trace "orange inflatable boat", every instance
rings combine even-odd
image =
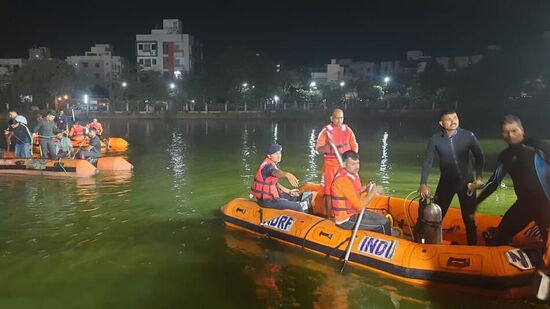
[[[101,154],[105,154],[109,152],[124,152],[128,150],[129,143],[125,139],[116,137],[108,137],[110,138],[101,139]],[[71,140],[73,147],[76,148],[82,147],[88,145],[88,141],[82,137],[80,138]],[[33,146],[33,153],[40,153],[39,143],[39,139],[35,138]]]
[[[92,164],[85,160],[66,159],[54,160],[40,159],[4,158],[0,160],[0,174],[40,175],[70,177],[90,177],[95,175],[98,173],[98,169]]]
[[[119,156],[115,157],[101,157],[93,164],[85,160],[73,159],[66,159],[54,160],[42,159],[35,154],[30,162],[42,162],[40,166],[45,164],[48,166],[59,167],[61,166],[59,162],[70,162],[69,166],[75,165],[76,166],[81,164],[79,163],[73,163],[84,161],[99,171],[133,171],[133,165],[124,158]],[[21,160],[25,161],[24,165],[27,165],[29,159],[15,158],[13,156],[13,152],[4,152],[4,159],[13,161],[5,161],[5,163],[0,163],[0,169],[4,169],[0,173],[31,174],[41,174],[32,169],[28,170],[28,172],[24,172],[25,169],[20,168],[22,164]],[[59,168],[59,176],[66,176],[72,173],[64,174],[68,171],[67,169]],[[91,174],[87,172],[82,172],[83,177],[94,175],[95,173]],[[13,167],[13,162],[18,162],[19,166],[18,168]],[[65,163],[61,164],[65,167]]]
[[[515,237],[513,246],[485,246],[482,234],[499,224],[501,217],[478,214],[476,218],[478,229],[478,246],[466,246],[465,230],[459,209],[451,208],[442,223],[443,239],[442,244],[423,244],[412,241],[413,229],[417,219],[419,203],[387,196],[381,196],[374,199],[368,209],[387,216],[395,229],[402,232],[396,237],[368,231],[359,231],[353,243],[349,263],[417,286],[449,288],[453,290],[480,294],[493,297],[512,298],[531,298],[535,296],[531,286],[535,278],[535,268],[541,265],[544,246],[531,225]],[[343,259],[353,231],[340,229],[333,221],[320,214],[324,211],[324,199],[321,186],[309,184],[303,187],[301,191],[316,191],[311,214],[288,210],[281,210],[262,208],[253,200],[241,198],[234,199],[222,207],[223,218],[227,226],[269,236],[278,241],[337,259]]]

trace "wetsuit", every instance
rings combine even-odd
[[[473,245],[477,244],[477,229],[475,223],[475,218],[476,202],[475,193],[468,197],[467,190],[468,192],[467,184],[473,181],[472,169],[469,160],[471,151],[475,159],[475,169],[477,177],[481,177],[484,162],[484,158],[477,140],[474,134],[470,131],[458,128],[450,138],[444,131],[434,134],[430,139],[427,147],[426,154],[422,169],[421,179],[420,184],[427,184],[428,176],[432,167],[434,157],[437,153],[440,164],[440,177],[434,198],[435,202],[441,207],[443,217],[444,217],[455,194],[459,196],[462,217],[466,230],[468,244]]]
[[[530,223],[534,221],[538,224],[543,236],[546,240],[548,226],[550,222],[550,187],[548,181],[548,159],[550,155],[550,145],[542,141],[531,139],[525,139],[522,144],[511,145],[500,153],[495,171],[480,195],[477,202],[481,202],[496,190],[506,174],[511,176],[517,198],[516,202],[505,213],[499,225],[497,234],[487,243],[491,245],[500,245],[509,243],[513,237]]]

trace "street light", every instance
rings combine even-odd
[[[391,78],[387,76],[386,77],[385,76],[383,80],[387,85],[391,80]]]
[[[247,87],[248,86],[248,82],[247,84],[246,82],[242,84],[243,87]]]
[[[122,82],[122,87],[125,88],[128,86],[127,82]]]
[[[345,82],[343,81],[340,82],[340,87],[344,87],[345,86]]]
[[[64,100],[68,100],[68,95],[64,95],[63,98]]]
[[[312,88],[316,87],[316,83],[317,82],[313,81],[308,85]]]
[[[276,94],[273,98],[276,104],[277,102],[278,104],[278,102],[280,99]]]
[[[170,83],[170,89],[175,89],[176,86],[175,83]]]

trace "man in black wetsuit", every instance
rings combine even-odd
[[[534,220],[538,225],[545,241],[550,220],[550,187],[548,182],[550,175],[548,158],[550,158],[550,144],[539,140],[525,138],[521,120],[515,116],[507,115],[501,122],[501,131],[503,139],[508,143],[509,147],[502,151],[498,157],[496,169],[478,198],[478,203],[480,203],[497,189],[506,174],[511,176],[517,198],[516,202],[510,207],[504,215],[496,233],[488,242],[489,245],[501,245],[508,244],[515,235]]]
[[[424,198],[428,196],[430,191],[427,185],[428,176],[432,167],[435,153],[439,156],[440,168],[440,177],[434,198],[435,202],[440,206],[444,217],[455,194],[459,196],[462,217],[466,228],[468,245],[473,245],[477,244],[477,231],[475,221],[476,200],[475,192],[468,192],[468,183],[473,182],[472,170],[469,160],[470,151],[475,157],[476,184],[481,182],[482,171],[484,162],[484,158],[477,140],[473,133],[459,127],[459,120],[455,110],[447,110],[441,113],[439,124],[442,130],[431,137],[428,144],[424,161],[418,193]]]

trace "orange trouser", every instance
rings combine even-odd
[[[326,196],[330,195],[331,187],[334,177],[336,173],[341,167],[337,158],[326,158],[325,156],[324,160],[323,169],[324,189],[324,193]]]

